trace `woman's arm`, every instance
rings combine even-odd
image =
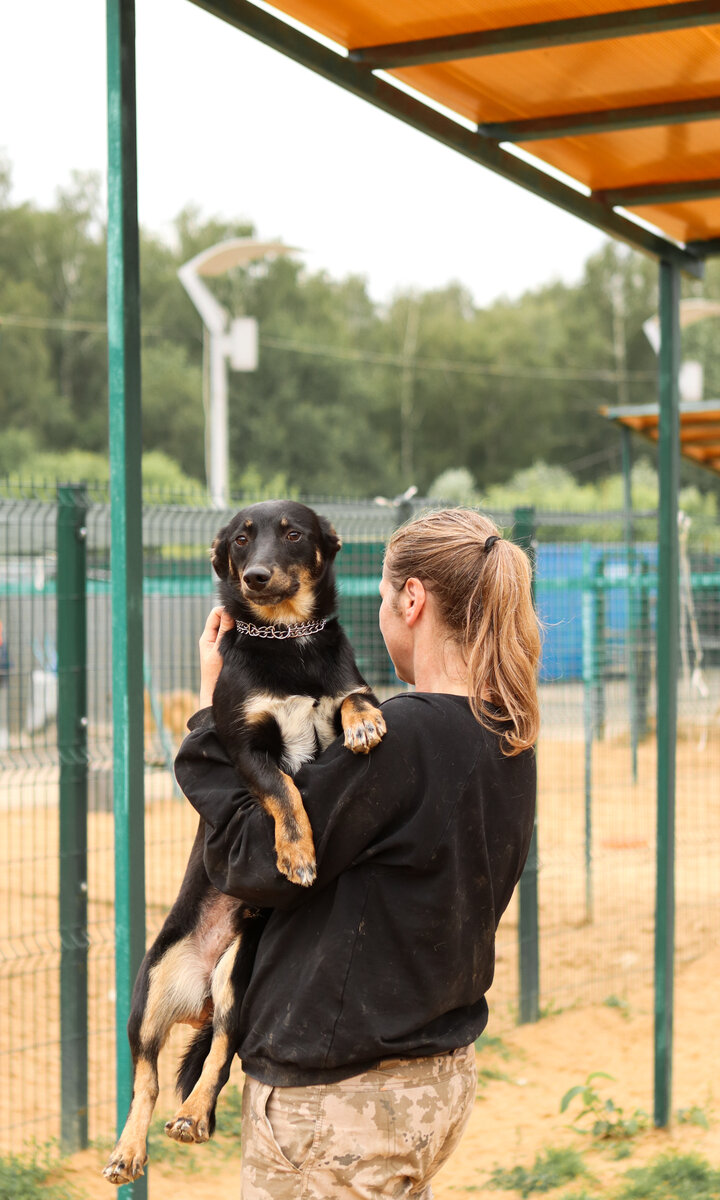
[[[390,701],[384,708],[389,730],[383,742],[368,755],[352,755],[338,738],[318,760],[303,767],[295,778],[312,825],[316,849],[318,876],[310,892],[322,887],[360,859],[377,852],[384,832],[414,808],[419,783],[415,766],[407,758],[407,717],[403,701]],[[206,822],[205,865],[211,882],[219,890],[264,907],[291,908],[302,902],[305,890],[288,881],[277,871],[273,821],[241,782],[215,731],[210,709],[198,713],[176,759],[176,776],[184,793]]]

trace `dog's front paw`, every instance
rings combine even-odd
[[[209,1120],[185,1114],[181,1110],[174,1118],[165,1124],[165,1133],[173,1140],[184,1143],[204,1143],[210,1139]]]
[[[299,842],[292,842],[276,840],[276,858],[278,870],[292,882],[307,887],[313,884],[316,877],[316,862],[312,837],[308,839],[303,839]]]
[[[355,754],[366,754],[380,742],[387,731],[385,721],[379,709],[368,709],[358,714],[357,719],[344,727],[345,740],[343,744]]]
[[[129,1143],[125,1144],[121,1141],[116,1145],[102,1174],[110,1183],[120,1186],[132,1182],[144,1174],[144,1168],[148,1161],[145,1145],[135,1146]]]

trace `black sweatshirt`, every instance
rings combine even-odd
[[[485,1028],[488,1010],[485,995],[493,979],[495,931],[521,873],[529,847],[534,817],[536,776],[534,752],[504,758],[496,735],[478,724],[465,697],[410,692],[382,705],[389,732],[368,756],[353,756],[338,739],[314,762],[302,767],[296,779],[314,831],[319,877],[309,890],[290,883],[275,868],[274,825],[238,778],[214,730],[211,709],[195,715],[175,763],[181,789],[206,822],[205,865],[213,886],[270,911],[260,933],[251,978],[240,1010],[241,1056],[246,1073],[274,1086],[298,1086],[338,1080],[365,1071],[384,1058],[432,1055],[470,1044]]]

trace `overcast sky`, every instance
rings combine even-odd
[[[137,0],[139,210],[141,223],[158,233],[167,233],[171,219],[190,201],[206,215],[249,218],[261,237],[277,237],[303,249],[306,266],[340,277],[352,272],[366,276],[372,296],[381,301],[408,285],[429,289],[459,279],[481,305],[502,294],[513,296],[553,278],[578,279],[585,259],[601,245],[604,235],[416,132],[211,16],[186,0]],[[104,0],[2,0],[0,10],[0,143],[13,165],[13,200],[52,204],[57,186],[67,185],[72,169],[106,171],[105,8]]]

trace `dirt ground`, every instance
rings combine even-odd
[[[620,1006],[598,1005],[559,1012],[535,1024],[503,1031],[501,1039],[478,1051],[479,1085],[473,1116],[460,1147],[433,1183],[436,1200],[457,1200],[458,1195],[480,1192],[515,1200],[521,1192],[493,1192],[486,1186],[494,1166],[531,1165],[536,1153],[545,1147],[577,1146],[585,1155],[587,1166],[597,1181],[591,1191],[602,1196],[625,1171],[667,1151],[698,1152],[720,1167],[720,1041],[717,1036],[717,1010],[713,998],[720,973],[720,949],[683,968],[677,977],[673,1110],[701,1110],[710,1128],[675,1119],[668,1132],[649,1128],[632,1139],[630,1156],[618,1162],[607,1149],[592,1149],[589,1138],[569,1129],[571,1112],[560,1115],[560,1099],[566,1091],[594,1071],[604,1071],[615,1078],[594,1081],[603,1098],[611,1097],[628,1118],[638,1109],[652,1112],[652,995],[648,987],[627,995]],[[156,1164],[149,1175],[151,1200],[214,1200],[239,1196],[239,1157],[228,1147],[229,1157],[211,1162],[207,1146],[173,1148],[174,1161]],[[99,1176],[105,1153],[94,1149],[72,1158],[67,1165],[67,1177],[85,1200],[108,1200],[114,1189]],[[557,1197],[579,1189],[580,1182],[559,1188]],[[192,1171],[187,1170],[188,1156],[194,1157]],[[220,1107],[217,1127],[222,1130],[223,1119]],[[496,1037],[491,1020],[489,1038]]]
[[[569,1118],[558,1113],[562,1095],[593,1071],[607,1071],[615,1080],[599,1082],[601,1092],[628,1111],[652,1109],[652,977],[655,840],[655,744],[650,738],[639,747],[637,781],[631,780],[629,743],[618,735],[594,744],[589,774],[584,745],[571,730],[576,718],[568,711],[539,746],[539,834],[540,990],[543,1019],[535,1025],[517,1028],[518,960],[517,900],[503,918],[498,939],[496,977],[491,996],[490,1037],[501,1037],[506,1057],[491,1048],[480,1049],[478,1101],[462,1147],[437,1179],[436,1196],[448,1200],[465,1190],[484,1190],[493,1165],[530,1164],[541,1146],[588,1143],[568,1129]],[[17,1149],[27,1140],[59,1137],[60,1073],[57,772],[49,765],[28,765],[4,772],[0,782],[0,919],[0,1152]],[[643,1133],[630,1160],[616,1162],[607,1154],[587,1154],[595,1173],[605,1180],[668,1145],[699,1148],[720,1167],[720,1100],[713,1092],[720,1065],[716,997],[720,966],[720,792],[720,727],[712,728],[700,748],[695,730],[677,745],[677,975],[674,1109],[703,1109],[711,1129],[676,1122],[672,1133]],[[114,1123],[113,818],[109,811],[92,811],[88,821],[88,955],[90,1137],[107,1140]],[[158,928],[179,884],[196,823],[190,807],[174,795],[166,771],[146,773],[146,879],[148,936]],[[176,1160],[154,1165],[151,1200],[210,1200],[220,1193],[238,1195],[237,1161],[202,1148],[178,1148]],[[104,1151],[90,1151],[72,1160],[69,1169],[81,1195],[90,1200],[111,1196],[112,1188],[97,1176]],[[164,1092],[158,1112],[172,1112],[172,1098]],[[174,1056],[165,1051],[167,1078]],[[188,1155],[197,1169],[187,1172]]]

